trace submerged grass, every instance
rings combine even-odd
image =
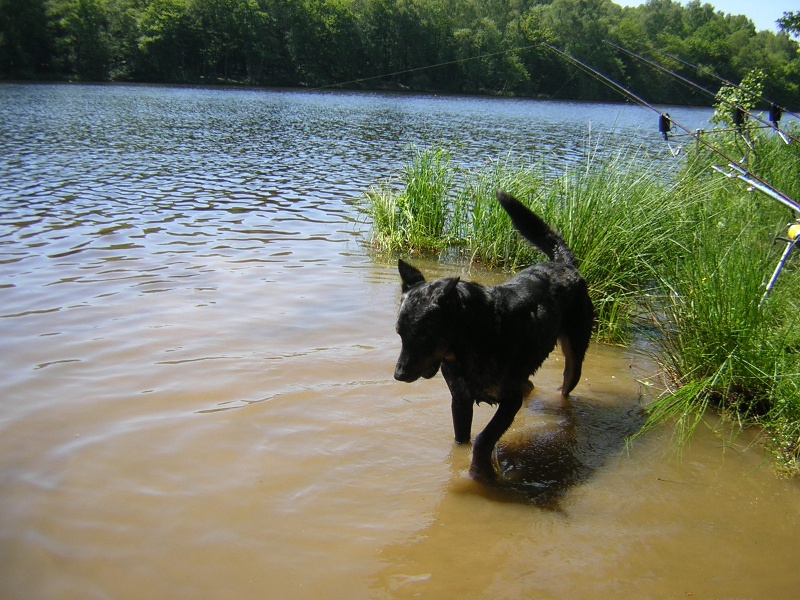
[[[676,181],[667,180],[636,148],[603,161],[590,153],[580,165],[557,175],[540,163],[530,163],[508,156],[474,172],[454,167],[448,153],[441,149],[416,150],[398,182],[381,183],[367,194],[374,244],[382,250],[397,253],[459,254],[486,267],[516,270],[542,258],[512,230],[508,217],[494,198],[498,187],[514,194],[561,232],[577,256],[598,313],[598,338],[605,342],[626,343],[634,336],[647,339],[652,355],[662,369],[667,391],[650,405],[647,429],[665,421],[675,422],[678,440],[685,442],[710,406],[744,426],[762,425],[781,464],[790,473],[800,473],[800,299],[800,273],[790,261],[776,286],[760,306],[764,286],[785,246],[772,243],[792,216],[789,210],[761,194],[748,194],[741,182],[724,178],[707,168],[715,157],[700,153],[687,161]],[[761,177],[792,195],[800,192],[796,177],[800,156],[797,149],[775,138],[757,140],[758,153],[749,157]]]

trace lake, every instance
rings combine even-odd
[[[800,551],[800,490],[797,483],[776,477],[754,431],[732,436],[710,418],[678,456],[668,429],[656,430],[627,447],[625,438],[639,427],[655,369],[636,349],[591,346],[583,379],[566,405],[559,402],[560,356],[556,351],[534,378],[537,387],[500,445],[499,460],[531,482],[531,494],[522,499],[499,495],[468,478],[470,449],[452,444],[449,397],[442,377],[407,385],[392,379],[400,342],[393,328],[400,292],[394,260],[373,254],[365,243],[370,228],[357,208],[369,186],[398,174],[414,147],[442,145],[466,168],[481,167],[511,154],[544,161],[557,172],[592,151],[604,155],[635,143],[662,160],[665,173],[678,167],[657,130],[657,113],[634,105],[363,93],[104,85],[0,84],[0,597],[6,599],[347,598],[790,598],[800,583],[793,564]],[[428,275],[458,274],[490,284],[504,274],[417,259]],[[671,117],[692,129],[705,127],[710,109],[668,107]],[[473,434],[491,417],[492,408],[478,407]]]

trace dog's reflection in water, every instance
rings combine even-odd
[[[519,414],[521,423],[500,442],[493,458],[499,477],[493,482],[472,482],[471,489],[493,500],[526,503],[552,510],[561,510],[560,501],[571,487],[585,481],[611,457],[624,451],[626,439],[640,428],[643,422],[643,413],[638,405],[613,406],[584,403],[578,399],[560,398],[550,403],[535,399],[529,400],[527,409]]]

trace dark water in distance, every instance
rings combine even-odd
[[[368,186],[399,171],[414,146],[445,145],[464,166],[482,166],[511,152],[531,155],[558,170],[597,146],[602,154],[634,142],[675,164],[657,131],[656,114],[636,106],[414,95],[103,85],[0,85],[0,598],[453,598],[739,597],[788,598],[800,582],[791,561],[800,553],[798,485],[775,478],[749,432],[735,439],[703,429],[678,461],[671,450],[669,430],[656,432],[625,450],[624,439],[637,425],[652,365],[631,350],[593,346],[572,403],[558,402],[560,356],[556,352],[535,377],[536,389],[499,448],[502,465],[548,500],[523,503],[497,497],[466,477],[470,448],[452,446],[446,387],[440,378],[407,386],[391,379],[399,345],[393,327],[399,291],[395,266],[363,246],[364,223],[355,206]],[[711,110],[668,108],[671,116],[693,128],[702,127]],[[432,276],[464,267],[420,261]],[[476,270],[464,274],[487,283],[504,275]],[[476,432],[492,413],[483,406],[476,410]]]

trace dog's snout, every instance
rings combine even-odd
[[[394,374],[394,378],[399,381],[408,382],[409,378],[407,372],[403,368],[398,365],[395,370]]]
[[[406,382],[411,382],[415,381],[418,377],[413,374],[411,369],[408,368],[407,362],[401,359],[397,362],[394,374],[394,378],[399,381]]]

